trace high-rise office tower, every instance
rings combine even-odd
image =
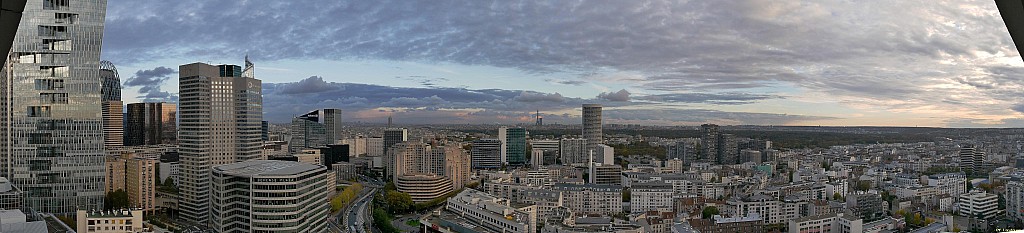
[[[322,112],[323,123],[326,129],[326,138],[327,144],[336,144],[345,137],[343,137],[342,120],[342,109],[333,109],[329,108],[327,109],[323,109]]]
[[[269,141],[269,122],[267,121],[261,121],[261,139],[264,141]]]
[[[73,213],[78,209],[102,209],[104,185],[104,148],[100,68],[100,55],[106,6],[106,0],[82,0],[78,1],[35,1],[30,4],[23,4],[24,10],[11,47],[7,62],[0,75],[0,162],[0,176],[9,177],[15,185],[26,191],[26,206],[40,212],[59,213]],[[14,32],[5,26],[1,31]],[[3,8],[10,7],[5,0]],[[11,11],[4,11],[5,16]]]
[[[522,166],[527,164],[527,153],[526,141],[527,133],[525,128],[508,128],[506,131],[506,138],[505,142],[506,152],[506,156],[505,160],[508,165],[513,166]]]
[[[471,154],[472,168],[478,169],[482,168],[487,169],[501,168],[501,155],[502,141],[497,139],[480,139],[472,142]]]
[[[701,151],[700,156],[697,160],[691,162],[709,162],[713,161],[717,158],[718,152],[719,129],[718,125],[712,124],[702,124],[701,127]]]
[[[341,116],[341,109],[323,109],[313,111],[297,117],[293,118],[290,129],[290,133],[292,137],[289,147],[290,153],[297,153],[304,149],[323,148],[324,146],[338,143],[342,139]]]
[[[536,126],[543,126],[543,118],[540,114],[539,110],[537,110],[536,117]]]
[[[382,146],[383,154],[387,154],[391,147],[396,144],[408,141],[408,130],[404,128],[389,128],[385,129],[383,137],[383,144]]]
[[[179,149],[180,163],[179,191],[180,197],[179,207],[182,220],[205,225],[210,217],[210,175],[212,167],[258,158],[261,153],[262,92],[261,81],[253,77],[253,65],[246,59],[246,69],[236,65],[212,65],[201,63],[186,64],[179,67],[180,119]]]
[[[123,138],[124,132],[123,103],[121,100],[121,89],[119,77],[116,67],[110,61],[101,61],[99,69],[100,76],[102,80],[101,92],[104,146],[109,149],[124,145]]]
[[[127,105],[127,112],[124,144],[128,146],[170,144],[175,144],[177,141],[177,105],[172,103],[160,102],[154,103],[132,103]]]
[[[602,106],[599,104],[583,104],[583,122],[582,120],[583,126],[582,134],[584,139],[587,139],[587,149],[593,149],[599,144],[603,144],[602,117]]]
[[[296,154],[305,149],[317,148],[325,146],[327,144],[326,135],[326,129],[324,124],[319,123],[320,120],[319,109],[293,118],[291,123],[290,130],[291,140],[288,145],[289,147],[289,153]]]

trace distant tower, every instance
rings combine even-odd
[[[105,60],[100,62],[100,76],[102,80],[101,93],[104,140],[104,144],[106,148],[112,148],[124,145],[123,140],[124,135],[123,108],[123,104],[121,98],[121,89],[119,76],[116,67],[110,62]]]
[[[540,114],[539,110],[537,110],[536,117],[536,126],[542,126],[543,124],[543,119],[541,115]]]
[[[388,118],[387,124],[387,128],[392,128],[392,120],[393,120],[391,115],[389,115]]]
[[[583,104],[582,108],[583,116],[583,127],[582,134],[585,139],[587,139],[587,150],[597,147],[595,146],[603,143],[602,136],[603,138],[602,127],[602,106],[599,104]]]

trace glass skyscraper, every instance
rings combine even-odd
[[[104,140],[101,114],[102,82],[99,68],[106,4],[106,0],[34,0],[26,4],[21,22],[18,28],[8,61],[0,75],[0,144],[0,164],[4,165],[0,173],[25,191],[26,205],[38,211],[56,213],[73,213],[77,210],[101,209],[104,192]]]

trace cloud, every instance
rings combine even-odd
[[[712,93],[775,90],[814,94],[848,106],[871,106],[872,111],[917,112],[921,107],[981,112],[994,105],[1007,110],[1019,100],[1005,97],[1021,92],[1010,89],[1018,84],[997,75],[1024,66],[992,1],[769,1],[520,1],[336,1],[312,3],[287,1],[110,1],[103,47],[103,58],[129,64],[171,58],[217,57],[226,54],[249,54],[258,60],[336,60],[367,59],[434,64],[443,63],[516,69],[528,73],[566,72],[584,74],[596,72],[602,74],[628,73],[637,75],[622,78],[630,90],[643,90],[647,93],[682,92]],[[576,85],[593,81],[584,76],[579,80],[555,80],[559,84]],[[754,102],[758,100],[734,100],[718,104]],[[437,82],[423,82],[423,86],[434,86]]]
[[[137,70],[134,75],[126,80],[123,85],[125,87],[139,87],[139,94],[138,98],[146,102],[161,101],[177,102],[177,95],[161,90],[161,85],[168,80],[177,72],[173,69],[161,66],[147,70]]]
[[[307,94],[316,93],[334,90],[336,87],[331,86],[330,84],[324,81],[322,77],[316,76],[312,76],[298,82],[286,84],[280,87],[279,94]]]
[[[315,76],[292,83],[263,83],[265,119],[274,122],[287,122],[294,114],[321,108],[340,108],[346,112],[348,120],[380,122],[392,113],[405,124],[495,123],[508,124],[532,122],[535,111],[541,111],[546,122],[576,124],[580,121],[579,108],[585,103],[601,102],[609,114],[605,119],[609,122],[642,122],[647,124],[674,125],[703,121],[741,123],[758,124],[762,123],[779,124],[821,119],[827,119],[821,117],[777,114],[726,112],[702,109],[658,109],[646,108],[652,104],[643,102],[616,101],[567,97],[560,94],[521,90],[446,88],[434,87],[416,88],[347,83],[326,82],[322,84],[325,91],[311,92],[299,95],[290,92],[299,83],[319,82],[321,78]],[[623,94],[628,92],[620,91],[611,95]]]
[[[587,83],[585,81],[577,80],[561,80],[551,79],[547,79],[544,81],[549,82],[556,83],[566,85],[570,85],[577,86],[582,85]]]
[[[650,95],[639,97],[637,99],[657,102],[672,103],[701,103],[725,105],[751,104],[761,100],[783,98],[779,96],[758,94],[740,93],[674,93],[672,94],[662,94]]]
[[[603,92],[598,95],[597,98],[600,99],[616,102],[625,102],[630,100],[630,95],[631,93],[624,89],[622,89],[616,92]]]

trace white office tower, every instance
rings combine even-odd
[[[16,32],[7,28],[0,29],[6,33],[14,33],[14,40],[9,54],[0,55],[9,57],[0,70],[0,166],[0,176],[9,177],[15,185],[26,191],[25,205],[39,212],[73,214],[80,209],[101,209],[104,193],[104,146],[100,66],[100,54],[104,29],[106,0],[82,0],[76,1],[36,0],[24,5],[22,17]]]
[[[210,217],[210,179],[211,169],[216,166],[257,159],[261,153],[262,104],[261,81],[253,77],[253,65],[246,59],[245,71],[238,65],[212,65],[201,63],[186,64],[179,67],[180,109],[179,145],[180,165],[180,197],[179,208],[183,221],[199,224],[207,224]]]
[[[328,172],[324,166],[288,161],[264,160],[253,160],[214,167],[212,172],[211,201],[211,226],[215,232],[327,232],[329,205],[325,204],[334,185],[328,176]]]
[[[583,104],[582,108],[583,118],[582,122],[583,126],[582,134],[584,139],[587,139],[587,148],[593,148],[603,143],[602,118],[602,106],[599,104]]]

